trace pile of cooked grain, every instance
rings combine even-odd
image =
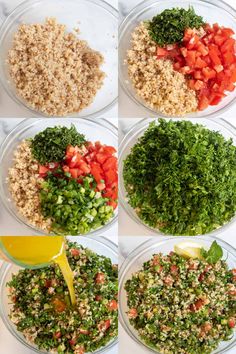
[[[162,112],[164,114],[174,116],[181,116],[197,110],[198,103],[195,91],[190,89],[189,89],[184,75],[174,70],[171,60],[156,59],[156,44],[150,37],[146,23],[141,22],[139,26],[134,31],[132,35],[131,48],[127,53],[128,72],[138,96],[142,98],[151,109]]]
[[[10,192],[16,204],[17,209],[20,214],[27,219],[28,222],[32,225],[47,232],[51,231],[50,230],[51,220],[46,218],[41,214],[40,209],[40,199],[39,195],[40,183],[44,180],[39,177],[38,171],[39,165],[34,159],[32,155],[29,141],[23,140],[17,148],[14,154],[14,159],[13,166],[9,170],[8,179],[7,179],[9,187]]]
[[[98,52],[91,49],[88,45],[86,41],[79,40],[75,34],[66,32],[66,25],[58,24],[55,18],[49,18],[42,24],[21,24],[14,37],[13,45],[8,54],[8,60],[10,75],[16,87],[17,92],[20,97],[24,99],[31,108],[38,110],[49,116],[63,116],[81,111],[92,103],[97,92],[102,86],[105,74],[99,69],[103,62],[103,56]]]

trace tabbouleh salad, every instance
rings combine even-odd
[[[117,302],[118,282],[118,267],[109,258],[96,254],[90,250],[68,241],[67,250],[67,257],[74,274],[74,285],[77,303],[75,307],[71,306],[69,294],[66,284],[58,266],[53,264],[45,268],[30,270],[24,269],[13,275],[8,284],[10,296],[13,306],[9,316],[16,326],[18,331],[22,333],[29,342],[34,344],[40,349],[51,353],[82,354],[86,352],[92,352],[104,346],[117,336],[118,326],[118,306]]]
[[[9,169],[8,182],[9,188],[17,207],[19,213],[25,217],[30,224],[43,231],[66,235],[72,235],[85,234],[102,226],[109,222],[114,215],[114,211],[117,206],[118,179],[116,149],[112,146],[105,145],[98,141],[91,142],[72,125],[70,128],[61,126],[49,127],[39,133],[32,138],[22,141],[15,151],[13,166]]]
[[[128,314],[131,325],[137,330],[140,337],[144,343],[163,354],[209,354],[218,347],[220,342],[229,340],[232,336],[236,318],[236,269],[230,269],[225,261],[219,258],[223,255],[219,250],[219,246],[214,242],[209,251],[203,251],[201,259],[186,259],[175,252],[165,255],[161,253],[153,255],[151,259],[143,264],[142,269],[133,274],[131,279],[127,280],[125,287],[129,309]]]

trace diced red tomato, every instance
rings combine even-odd
[[[97,153],[96,156],[97,163],[98,161],[101,165],[105,163],[105,162],[110,156],[109,154],[105,153]]]
[[[177,275],[179,270],[178,266],[174,265],[171,265],[170,271],[172,273],[170,274]]]
[[[135,308],[131,308],[128,313],[128,317],[132,319],[135,319],[137,317],[138,313],[136,309]]]
[[[97,273],[95,280],[96,284],[104,284],[105,282],[105,274],[103,273]]]
[[[159,58],[166,57],[168,54],[168,50],[158,46],[157,49],[157,57]]]
[[[105,172],[105,176],[106,184],[110,185],[111,184],[114,182],[116,182],[118,180],[118,176],[116,172],[113,170],[109,170]]]
[[[111,311],[116,311],[118,308],[118,304],[116,300],[111,300],[108,304],[108,309]]]
[[[98,325],[98,328],[100,332],[104,332],[110,327],[111,323],[111,322],[109,319],[105,321],[101,321]]]
[[[73,168],[69,169],[69,173],[71,174],[71,177],[77,179],[78,177],[78,169],[75,168],[71,169]]]
[[[234,328],[235,326],[235,319],[231,318],[228,320],[228,324],[230,328]]]
[[[101,182],[96,184],[98,185],[96,186],[99,192],[100,191],[101,191],[105,189],[106,188],[105,183]]]
[[[73,257],[79,256],[80,255],[80,251],[77,249],[71,249],[70,252]]]
[[[207,98],[207,97],[202,96],[202,97],[199,98],[198,107],[199,110],[201,111],[205,109],[209,106],[209,102]]]
[[[117,170],[117,157],[113,156],[112,156],[108,158],[102,166],[103,170],[106,171],[113,169],[111,170]]]
[[[53,337],[56,339],[62,338],[61,337],[62,335],[60,331],[58,331],[54,333]]]
[[[75,346],[76,342],[77,343],[76,339],[73,339],[69,340],[69,342],[72,347]]]
[[[91,170],[89,165],[84,161],[82,161],[84,160],[80,161],[79,166],[80,170],[81,170],[86,174],[90,173],[90,169]]]
[[[64,312],[66,308],[66,303],[64,301],[57,297],[55,297],[52,302],[54,307],[55,311],[59,313]]]
[[[44,175],[48,173],[47,172],[49,171],[49,168],[45,166],[41,165],[39,165],[39,173],[40,175]]]
[[[111,200],[106,203],[111,206],[113,206],[111,207],[115,210],[116,209],[118,204],[116,204],[118,203],[113,200]]]

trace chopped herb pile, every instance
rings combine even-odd
[[[205,24],[202,17],[195,14],[193,7],[189,7],[188,11],[182,8],[177,8],[167,9],[162,12],[154,17],[149,23],[149,32],[151,37],[159,46],[163,46],[169,44],[173,44],[181,42],[183,40],[185,28],[194,28],[198,29]]]
[[[189,121],[176,121],[160,119],[158,124],[153,122],[134,146],[124,162],[123,176],[129,204],[133,207],[140,218],[144,223],[165,233],[175,235],[191,235],[204,234],[213,230],[227,222],[235,215],[236,207],[236,148],[233,144],[232,139],[226,140],[220,133],[209,130],[200,124],[194,124]]]
[[[18,331],[22,332],[26,339],[34,342],[39,349],[61,354],[65,353],[70,354],[76,353],[81,354],[94,351],[104,346],[117,336],[118,318],[117,304],[118,278],[117,265],[112,265],[111,260],[106,257],[98,255],[93,252],[74,243],[69,243],[67,253],[69,263],[75,275],[74,281],[77,303],[76,307],[71,307],[68,289],[58,266],[54,265],[35,270],[21,270],[16,274],[12,275],[12,280],[7,284],[10,288],[10,295],[13,305],[10,316],[16,325]]]
[[[210,265],[206,260],[186,259],[172,252],[168,255],[158,254],[153,255],[152,259],[144,263],[142,269],[135,273],[125,284],[125,289],[127,293],[128,315],[131,325],[137,330],[142,341],[149,346],[161,353],[180,354],[184,353],[195,354],[209,354],[218,347],[221,341],[230,340],[235,326],[236,312],[235,290],[236,270],[229,270],[225,261],[219,260]]]
[[[49,127],[44,130],[36,135],[32,140],[32,153],[34,157],[39,163],[44,164],[52,162],[59,162],[64,159],[66,151],[68,145],[76,146],[80,146],[86,142],[84,135],[78,133],[74,125],[71,125],[70,129],[64,126]]]
[[[104,198],[100,191],[95,192],[96,183],[93,177],[84,177],[80,184],[76,179],[71,179],[53,175],[49,173],[46,179],[41,185],[40,194],[40,202],[42,214],[47,218],[50,217],[53,221],[51,226],[53,231],[58,234],[73,235],[84,234],[90,231],[98,228],[107,223],[113,215],[113,207],[107,204],[109,198]]]

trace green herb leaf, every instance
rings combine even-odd
[[[59,162],[63,160],[65,156],[66,149],[68,145],[76,146],[80,146],[86,142],[84,135],[78,133],[74,125],[70,125],[72,126],[69,128],[61,126],[51,127],[46,128],[45,130],[39,133],[32,139],[32,143],[31,147],[32,149],[32,153],[35,159],[42,164],[45,164],[51,162]]]
[[[202,17],[195,14],[193,7],[189,7],[188,11],[182,8],[177,8],[167,9],[153,18],[149,23],[149,32],[152,39],[160,46],[165,46],[163,45],[178,43],[182,41],[184,36],[184,31],[188,28],[194,28],[198,29],[205,24]]]
[[[203,249],[201,249],[201,256],[209,263],[214,264],[216,263],[221,259],[223,255],[223,251],[221,247],[221,246],[218,245],[216,241],[214,241],[211,246],[209,250],[207,251]]]

